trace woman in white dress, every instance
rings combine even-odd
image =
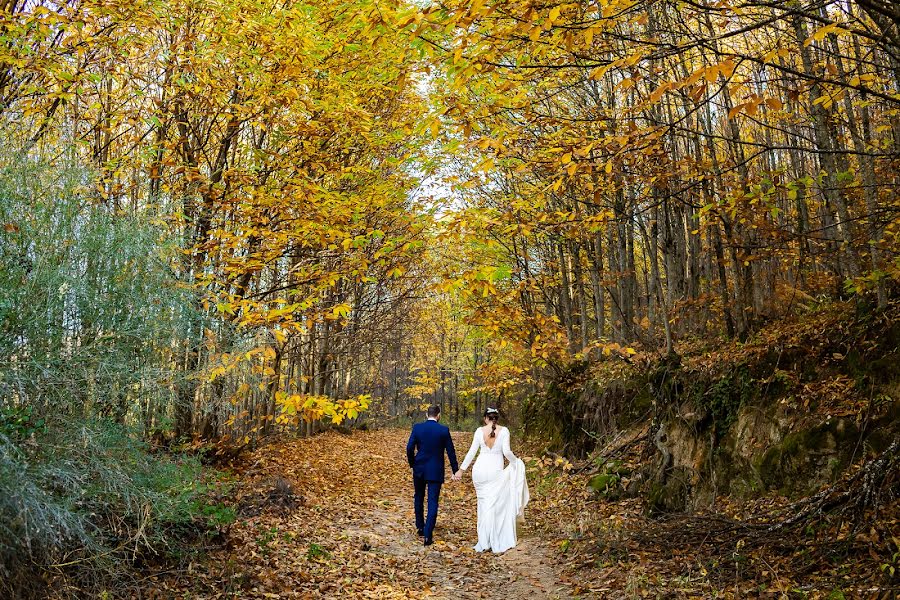
[[[501,553],[515,546],[517,542],[516,529],[516,519],[524,515],[524,509],[529,499],[529,492],[525,474],[525,464],[510,450],[510,436],[508,428],[498,426],[499,413],[496,409],[488,408],[484,414],[484,426],[475,431],[471,446],[456,476],[461,479],[461,472],[466,471],[478,453],[472,473],[472,479],[477,493],[477,522],[478,542],[474,549],[479,552],[490,550],[496,553]],[[504,469],[504,456],[510,464]]]

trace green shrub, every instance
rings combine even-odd
[[[91,196],[91,173],[62,155],[54,165],[28,160],[0,141],[0,598],[28,596],[72,574],[81,590],[111,579],[132,561],[178,550],[179,541],[211,526],[220,527],[235,518],[226,506],[207,507],[201,464],[197,458],[154,453],[142,440],[166,430],[171,425],[179,388],[191,375],[179,361],[186,346],[198,335],[195,291],[178,279],[178,243],[164,234],[153,206],[126,212]]]
[[[183,377],[174,354],[187,338],[193,305],[190,292],[173,273],[176,245],[161,235],[153,213],[125,214],[90,199],[84,190],[90,174],[76,167],[18,164],[0,168],[0,433],[19,416],[34,421],[54,415],[109,418],[149,432],[169,419],[177,385]]]
[[[6,406],[7,407],[0,406],[0,435],[15,440],[19,440],[27,438],[34,434],[45,431],[45,420],[34,416],[33,408],[29,406],[24,407]]]
[[[81,421],[61,426],[57,424],[20,442],[0,435],[0,583],[0,597],[39,583],[33,566],[41,567],[49,573],[62,568],[60,564],[90,572],[93,578],[113,575],[132,559],[163,552],[185,535],[203,531],[208,524],[218,525],[230,519],[227,507],[208,509],[204,497],[207,487],[199,460],[194,457],[154,454],[123,427],[110,421],[99,422]]]

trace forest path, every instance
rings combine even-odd
[[[387,430],[343,435],[331,432],[309,439],[283,441],[264,446],[247,457],[239,468],[238,519],[227,534],[227,543],[169,585],[190,597],[373,598],[426,598],[469,599],[502,597],[508,599],[561,599],[570,597],[550,559],[550,549],[525,526],[520,528],[520,546],[501,555],[475,553],[470,547],[476,542],[476,498],[470,480],[444,484],[434,546],[424,548],[414,529],[411,474],[405,459],[406,430]],[[468,447],[472,434],[458,433],[453,435],[461,459]]]

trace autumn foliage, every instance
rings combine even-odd
[[[769,324],[809,315],[837,300],[883,316],[898,294],[900,251],[900,16],[888,1],[794,2],[448,0],[442,3],[363,0],[277,2],[255,0],[0,0],[0,442],[9,446],[8,481],[39,456],[37,440],[65,439],[70,423],[103,421],[157,449],[196,451],[222,461],[279,434],[308,436],[334,426],[405,424],[425,404],[441,404],[446,419],[465,426],[488,404],[515,418],[525,399],[548,401],[547,390],[577,370],[631,368],[672,361],[705,343],[738,348]]]
[[[466,205],[453,225],[478,241],[466,265],[476,264],[488,286],[470,302],[476,317],[500,344],[511,343],[540,367],[565,364],[575,357],[627,355],[630,346],[676,353],[679,340],[713,335],[744,339],[769,319],[804,311],[831,297],[866,294],[882,309],[897,279],[897,192],[898,105],[895,27],[874,4],[800,3],[796,5],[621,2],[543,4],[489,1],[436,4],[414,15],[410,26],[423,52],[442,66],[433,109],[446,129],[443,151],[455,157],[450,175]]]

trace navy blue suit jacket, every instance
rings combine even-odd
[[[409,464],[415,477],[421,478],[428,482],[438,482],[443,483],[445,479],[444,452],[446,451],[453,473],[459,469],[455,450],[449,428],[431,419],[414,425],[407,446],[407,456]]]

